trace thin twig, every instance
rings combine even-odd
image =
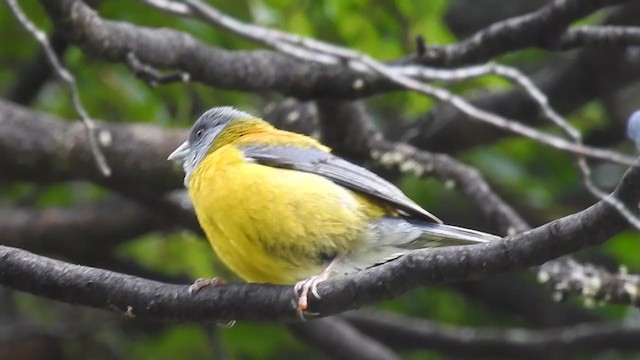
[[[624,216],[629,223],[633,225],[636,229],[640,229],[640,218],[634,215],[633,212],[617,199],[599,189],[593,182],[591,178],[591,171],[584,157],[580,157],[578,160],[578,166],[583,176],[583,180],[587,189],[597,198],[607,203],[616,209],[620,214]]]
[[[494,63],[488,63],[480,65],[472,66],[454,69],[436,69],[423,66],[398,66],[397,71],[405,75],[421,79],[427,81],[434,81],[457,82],[464,81],[493,74],[507,79],[516,84],[522,89],[538,103],[545,116],[551,120],[573,138],[581,136],[579,131],[569,124],[560,116],[550,108],[549,102],[545,94],[535,85],[531,79],[516,68]]]
[[[58,76],[67,86],[71,94],[72,104],[76,112],[81,119],[85,127],[87,136],[93,156],[98,167],[103,176],[107,177],[111,175],[111,170],[104,155],[99,147],[95,132],[95,124],[82,104],[76,82],[74,77],[67,69],[63,67],[44,32],[36,27],[27,17],[19,6],[16,0],[6,0],[9,7],[18,21],[40,44],[44,50],[48,61]]]
[[[576,144],[583,145],[583,140],[580,131],[572,125],[552,108],[545,94],[527,77],[516,69],[505,66],[500,66],[493,69],[498,73],[517,82],[521,87],[538,105],[542,111],[544,117],[550,120],[561,128]],[[598,188],[593,182],[591,175],[591,170],[584,155],[577,154],[577,162],[578,168],[581,173],[585,186],[596,198],[605,202],[617,209],[636,229],[640,229],[640,219],[621,202]]]
[[[399,71],[397,66],[389,66],[378,61],[367,55],[354,50],[291,34],[250,24],[246,24],[224,14],[213,7],[199,0],[185,0],[190,7],[189,17],[195,15],[216,26],[299,59],[332,64],[345,62],[355,70],[365,73],[370,71],[382,76],[403,87],[426,95],[452,105],[473,119],[485,122],[497,127],[520,135],[563,151],[627,165],[633,164],[635,158],[606,149],[601,149],[573,143],[561,138],[550,135],[533,128],[476,107],[464,99],[447,90],[424,83]],[[157,7],[159,1],[154,1]]]
[[[561,138],[549,135],[536,129],[476,107],[461,97],[445,89],[426,84],[412,78],[394,72],[384,65],[374,60],[367,55],[363,55],[360,60],[372,69],[392,81],[407,88],[427,95],[452,105],[471,118],[488,123],[497,127],[564,151],[627,165],[633,164],[634,158],[606,149],[595,148],[573,143]]]
[[[547,97],[530,79],[516,69],[505,66],[498,66],[493,69],[496,73],[513,80],[517,82],[521,87],[538,105],[542,111],[544,117],[550,120],[561,128],[576,144],[583,145],[583,140],[580,131],[572,125],[551,107]],[[596,198],[609,204],[618,210],[636,229],[640,229],[640,219],[636,216],[623,204],[618,200],[599,189],[593,182],[591,175],[591,170],[584,155],[577,154],[577,164],[582,176],[585,186]]]
[[[507,78],[517,83],[538,105],[542,111],[544,117],[548,119],[557,125],[577,144],[582,145],[583,141],[580,131],[572,125],[552,108],[546,95],[526,76],[517,69],[502,65],[487,64],[487,71]],[[596,198],[609,204],[618,210],[636,229],[640,229],[640,219],[636,216],[623,204],[618,200],[601,190],[593,183],[591,176],[591,170],[584,155],[577,154],[577,164],[582,176],[585,186]]]
[[[149,84],[149,86],[154,87],[160,84],[164,84],[176,82],[188,82],[190,79],[190,74],[183,71],[176,71],[167,73],[163,73],[151,66],[144,63],[137,57],[133,51],[132,51],[127,54],[126,60],[127,58],[126,64],[133,74]]]
[[[148,5],[171,14],[182,16],[192,17],[193,15],[189,7],[185,4],[180,2],[168,0],[141,0],[139,1]]]

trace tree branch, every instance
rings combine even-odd
[[[319,319],[304,323],[291,324],[289,328],[292,334],[299,339],[323,352],[329,357],[333,359],[339,359],[386,360],[399,359],[399,357],[379,342],[361,333],[348,323],[342,319],[335,317]]]
[[[366,311],[362,313],[348,313],[342,316],[356,328],[375,339],[383,340],[395,348],[412,349],[429,349],[458,356],[492,358],[499,356],[538,359],[553,355],[558,358],[562,358],[579,353],[590,354],[608,349],[625,350],[640,350],[640,343],[636,340],[640,334],[640,327],[631,325],[607,324],[583,324],[545,330],[486,328],[441,325],[437,323],[378,311]]]
[[[318,285],[322,300],[311,299],[310,310],[326,316],[398,296],[420,285],[477,279],[507,271],[527,268],[605,241],[629,226],[617,211],[604,202],[599,202],[589,208],[524,233],[490,243],[471,246],[440,248],[416,251],[391,262],[344,277],[329,280]],[[151,318],[168,321],[263,320],[280,321],[293,319],[293,288],[289,286],[247,284],[219,286],[190,295],[187,286],[171,285],[98,269],[68,264],[10,247],[0,246],[0,284],[50,298],[77,304],[113,310],[143,318]],[[613,195],[627,205],[636,204],[640,199],[640,163],[629,169]]]
[[[531,79],[549,99],[553,108],[565,115],[589,101],[607,96],[637,81],[640,76],[640,68],[637,53],[630,47],[608,48],[605,53],[599,48],[586,48],[568,60],[556,59],[542,69],[531,75]],[[449,153],[492,142],[509,134],[498,129],[467,121],[467,115],[450,105],[443,104],[434,108],[424,117],[416,122],[411,129],[404,129],[419,134],[410,141],[415,146],[441,152]],[[490,92],[473,97],[468,100],[480,108],[539,127],[543,122],[536,104],[525,91],[519,88]],[[606,24],[611,25],[631,24],[638,25],[640,7],[636,4],[629,4],[612,13],[606,20]],[[617,140],[623,139],[624,131],[617,131]]]
[[[87,151],[82,144],[86,139],[81,133],[81,128],[69,141],[69,136],[79,124],[60,122],[46,115],[40,115],[38,120],[34,121],[33,114],[14,105],[0,101],[0,113],[4,114],[2,128],[11,131],[5,132],[0,131],[0,146],[3,155],[0,159],[0,168],[4,177],[22,180],[30,178],[37,181],[65,180],[83,178],[88,178],[98,182],[107,181],[106,185],[118,189],[126,189],[131,192],[135,189],[162,191],[181,186],[179,169],[171,169],[165,158],[173,146],[182,140],[182,132],[168,133],[150,126],[122,126],[108,125],[111,133],[116,135],[106,153],[109,157],[113,156],[112,165],[119,169],[114,177],[106,179],[92,172],[86,173],[88,167],[83,165],[83,161],[92,161]],[[435,155],[416,151],[403,145],[397,145],[381,140],[376,140],[377,151],[383,153],[398,153],[402,155],[396,164],[400,169],[413,170],[419,168],[430,169],[444,180],[454,179],[459,188],[491,218],[507,233],[524,229],[521,222],[508,206],[493,194],[482,180],[475,169],[469,168],[444,155]],[[133,143],[142,143],[147,144],[139,148],[142,153],[131,157],[129,146]],[[357,124],[357,115],[345,113],[346,117]],[[349,124],[341,121],[345,116],[334,116],[338,123]],[[147,171],[163,174],[160,176],[147,176]],[[408,166],[412,161],[417,161],[420,167]],[[372,151],[365,149],[360,154],[368,155]],[[330,110],[333,115],[340,115],[341,111]],[[370,132],[362,131],[361,135],[369,136]],[[48,174],[48,179],[41,178],[42,174]],[[55,154],[57,158],[53,162],[51,154]],[[144,176],[142,185],[138,176]],[[68,143],[74,144],[69,152]],[[140,168],[146,171],[139,174]],[[52,166],[51,170],[42,170]]]
[[[428,46],[426,52],[421,56],[414,56],[407,58],[408,62],[421,62],[427,64],[459,65],[485,62],[497,56],[528,47],[538,47],[548,49],[557,49],[562,42],[562,36],[573,21],[580,19],[604,7],[629,2],[629,0],[554,0],[540,9],[525,15],[510,18],[493,24],[479,31],[470,37],[455,44],[440,46]],[[572,43],[577,46],[577,42],[573,41]]]
[[[489,124],[493,126],[531,139],[557,149],[570,152],[577,156],[587,156],[630,165],[635,160],[627,156],[604,149],[586,148],[579,139],[579,133],[549,107],[547,98],[535,87],[531,81],[515,69],[497,65],[480,67],[456,70],[456,78],[473,77],[480,70],[486,72],[490,71],[517,82],[534,99],[545,117],[570,134],[571,141],[560,138],[476,107],[451,91],[432,85],[428,81],[444,78],[451,78],[452,74],[433,75],[439,71],[447,74],[447,70],[437,70],[418,67],[390,67],[361,52],[312,39],[294,35],[284,32],[241,22],[227,15],[199,0],[185,0],[193,12],[213,25],[291,56],[299,59],[332,64],[342,64],[358,69],[365,74],[374,73],[386,78],[408,90],[414,91],[452,105],[473,120]],[[465,73],[469,75],[459,76]]]
[[[208,46],[185,33],[169,29],[159,29],[136,26],[125,22],[111,21],[100,18],[94,10],[78,0],[41,1],[57,29],[67,36],[67,40],[81,47],[86,51],[109,61],[125,63],[129,54],[133,52],[137,59],[147,65],[157,68],[171,68],[188,73],[192,79],[218,88],[257,92],[274,91],[299,98],[334,97],[354,98],[400,88],[381,76],[363,74],[343,66],[331,66],[299,61],[293,58],[276,52],[260,50],[250,51],[231,51]]]
[[[552,299],[551,292],[539,285],[533,277],[526,273],[505,273],[477,281],[471,281],[458,284],[454,288],[466,297],[472,298],[473,303],[482,304],[496,313],[505,316],[514,317],[525,322],[527,326],[539,328],[556,327],[582,323],[602,322],[605,316],[570,302],[558,302]],[[559,260],[553,260],[548,263],[552,263]]]
[[[610,25],[606,26],[584,26],[577,28],[570,29],[561,36],[555,47],[558,49],[565,50],[589,46],[607,47],[618,46],[636,46],[640,45],[640,27],[628,26],[617,26]]]
[[[548,284],[560,300],[570,295],[580,295],[584,297],[585,303],[593,305],[599,302],[618,304],[629,304],[635,306],[640,306],[640,276],[623,272],[616,274],[594,265],[583,265],[570,258],[563,258],[543,265],[538,272],[538,278],[540,282]]]
[[[96,165],[103,176],[107,177],[111,174],[111,170],[107,162],[96,138],[95,128],[95,124],[90,117],[81,100],[75,77],[63,66],[49,40],[46,34],[34,25],[22,11],[16,0],[5,0],[15,17],[19,22],[40,44],[45,52],[47,59],[55,73],[68,89],[71,97],[71,103],[76,113],[81,120],[85,130],[85,134],[89,141],[90,148]]]
[[[0,99],[0,179],[7,180],[33,181],[42,183],[70,180],[88,180],[124,193],[128,192],[145,194],[151,192],[157,194],[176,189],[182,188],[182,170],[166,161],[168,154],[186,138],[186,131],[171,131],[152,125],[96,123],[96,133],[106,158],[113,170],[113,175],[105,179],[94,167],[89,143],[85,135],[82,124],[65,122],[47,114],[35,112]]]
[[[77,258],[81,255],[88,258],[92,254],[101,253],[116,246],[122,242],[154,230],[165,228],[169,228],[166,221],[141,206],[126,200],[116,198],[94,204],[80,205],[66,208],[62,207],[51,207],[39,209],[14,207],[0,207],[0,244],[17,247],[38,253],[60,254]]]
[[[315,40],[292,35],[287,33],[242,23],[197,0],[187,2],[193,12],[228,31],[268,46],[296,58],[310,59],[308,54],[312,53],[319,60],[308,62],[312,65],[320,66],[317,62],[323,59],[331,58],[331,67],[340,66],[347,72],[353,68],[358,68],[357,74],[362,75],[349,85],[354,89],[368,88],[365,77],[372,76],[383,79],[404,89],[418,92],[441,101],[451,104],[474,120],[484,122],[496,127],[527,137],[549,146],[576,154],[602,159],[628,165],[634,161],[630,157],[605,149],[590,148],[578,143],[574,143],[478,108],[448,90],[430,85],[402,72],[403,69],[395,69],[379,62],[367,55],[353,50],[332,45]],[[84,27],[92,29],[108,23],[99,18],[88,8],[72,0],[62,1],[54,5],[48,1],[50,13],[54,20],[72,12],[73,23],[81,23],[83,18],[91,23]],[[102,39],[97,46],[124,41],[121,39],[112,39],[108,41]],[[139,28],[136,39],[144,37],[142,33],[152,33],[149,29]],[[191,37],[185,34],[180,34],[182,39],[180,45],[186,44]],[[309,78],[296,78],[304,84],[310,83]],[[124,56],[129,59],[133,51],[129,49]],[[78,29],[68,28],[69,33],[79,33]],[[130,31],[134,27],[130,26],[121,29]],[[102,36],[107,32],[101,31],[97,35]],[[288,74],[292,74],[292,69],[287,69]],[[299,56],[301,51],[307,55]],[[169,34],[162,38],[166,41]],[[245,90],[240,84],[239,90]],[[344,61],[348,66],[342,66]],[[243,71],[242,76],[247,75]]]

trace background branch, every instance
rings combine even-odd
[[[344,320],[334,317],[319,319],[308,322],[289,325],[291,333],[299,339],[308,343],[312,346],[317,348],[331,358],[340,359],[385,360],[400,359],[397,355],[377,341],[361,333]]]
[[[409,58],[410,61],[421,61],[431,64],[435,63],[447,65],[477,63],[485,62],[496,56],[527,47],[556,48],[558,41],[562,44],[562,36],[572,22],[606,6],[625,3],[625,0],[603,0],[595,1],[573,0],[553,0],[543,7],[531,13],[495,23],[466,39],[455,44],[441,47],[430,46],[423,56]]]
[[[166,223],[161,217],[130,201],[116,198],[94,204],[80,205],[68,208],[60,207],[52,207],[40,209],[13,207],[0,207],[0,244],[17,247],[38,253],[55,254],[69,256],[73,258],[92,257],[91,254],[100,254],[107,249],[111,249],[121,243],[154,230],[163,229],[170,229],[171,225]]]
[[[569,258],[565,258],[542,266],[538,274],[539,282],[547,283],[560,299],[570,295],[582,295],[587,303],[594,304],[598,302],[626,304],[640,306],[640,276],[626,273],[623,269],[619,274],[612,273],[594,265],[582,265]]]
[[[440,325],[435,322],[375,311],[348,313],[343,316],[347,321],[361,331],[375,339],[384,339],[395,348],[410,349],[430,349],[453,355],[476,358],[493,358],[501,356],[536,359],[552,357],[561,358],[578,354],[591,354],[614,348],[629,351],[637,350],[639,345],[635,340],[640,333],[640,328],[632,325],[606,324],[584,324],[544,330],[507,329]]]
[[[95,125],[89,115],[81,101],[75,78],[67,69],[63,67],[46,34],[34,25],[26,16],[22,11],[16,0],[6,0],[6,2],[18,21],[40,44],[44,50],[48,61],[56,74],[64,83],[68,87],[74,109],[84,125],[85,131],[95,163],[103,176],[110,176],[111,170],[100,148],[96,138],[95,129]]]
[[[89,144],[82,124],[64,122],[48,114],[34,112],[0,99],[0,116],[3,125],[0,129],[0,151],[3,155],[0,159],[0,177],[4,180],[28,180],[42,183],[69,180],[87,180],[123,192],[143,193],[148,192],[161,193],[182,187],[181,170],[177,167],[173,168],[166,160],[167,155],[185,138],[186,131],[168,131],[158,126],[148,125],[119,125],[103,123],[96,123],[96,131],[103,144],[103,152],[113,171],[113,175],[106,178],[95,170]],[[53,155],[56,161],[51,161]]]

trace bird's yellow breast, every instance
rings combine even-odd
[[[320,272],[330,258],[358,247],[363,240],[367,223],[373,218],[384,215],[384,209],[366,197],[348,190],[319,175],[257,164],[245,161],[242,153],[235,144],[227,144],[206,155],[189,179],[189,190],[199,221],[218,256],[229,268],[246,281],[291,284]]]

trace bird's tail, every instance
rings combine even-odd
[[[399,217],[383,217],[370,224],[367,245],[359,251],[354,251],[345,257],[341,263],[336,266],[336,272],[348,273],[384,263],[416,250],[427,248],[463,245],[469,245],[483,243],[500,239],[502,237],[478,231],[454,226],[427,222]]]
[[[501,238],[498,236],[465,228],[398,217],[385,217],[376,221],[372,228],[375,240],[373,242],[383,246],[391,246],[403,249],[413,249],[448,246],[463,245],[468,245],[496,240]]]
[[[424,247],[446,246],[463,245],[468,245],[501,239],[501,237],[491,234],[470,229],[450,225],[413,221],[407,220],[408,223],[420,230],[421,234],[415,241],[422,242]]]

